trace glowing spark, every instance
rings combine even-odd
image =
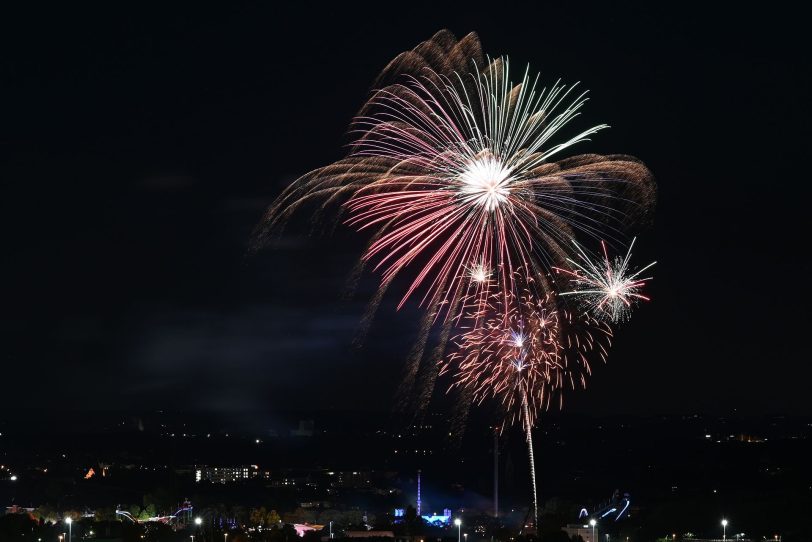
[[[520,358],[516,358],[512,363],[514,368],[517,372],[520,372],[526,368],[527,366],[525,363],[524,359]]]
[[[511,335],[511,339],[515,347],[520,349],[524,347],[525,337],[521,331],[517,332],[512,330]]]

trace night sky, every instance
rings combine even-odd
[[[639,236],[638,264],[657,259],[652,297],[620,331],[608,366],[599,366],[588,391],[568,395],[566,408],[594,415],[711,412],[812,414],[809,308],[809,137],[810,68],[804,49],[809,34],[798,14],[787,12],[706,11],[671,2],[669,7],[589,8],[584,4],[449,9],[408,3],[391,12],[350,6],[281,8],[268,2],[240,7],[143,7],[47,8],[4,15],[0,92],[0,166],[2,219],[1,374],[0,408],[14,413],[30,409],[184,409],[237,412],[250,409],[388,409],[416,327],[414,306],[396,314],[397,295],[387,298],[362,350],[350,346],[366,302],[374,291],[376,276],[367,275],[354,299],[343,299],[344,284],[364,243],[364,236],[340,229],[333,237],[309,237],[306,217],[292,225],[278,244],[253,257],[246,255],[250,234],[268,203],[294,178],[345,154],[345,131],[380,69],[392,58],[445,27],[460,35],[477,30],[489,55],[509,54],[517,67],[530,62],[546,81],[580,82],[592,92],[581,126],[605,123],[613,126],[573,152],[628,153],[645,160],[659,183],[659,201],[653,226]]]

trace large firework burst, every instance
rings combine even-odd
[[[394,60],[379,78],[380,85],[355,118],[350,132],[354,137],[350,157],[310,173],[290,186],[269,210],[258,235],[259,240],[304,203],[318,200],[323,207],[338,203],[348,214],[344,222],[358,229],[376,232],[362,259],[381,271],[383,286],[408,268],[413,269],[411,281],[401,300],[401,304],[422,288],[421,303],[447,306],[467,294],[463,270],[476,266],[501,273],[491,278],[507,290],[513,290],[512,277],[520,266],[540,284],[546,281],[545,271],[565,261],[567,241],[577,234],[595,237],[619,232],[629,222],[647,212],[653,200],[653,184],[648,169],[633,157],[585,155],[552,162],[565,150],[606,126],[593,126],[555,142],[554,137],[578,115],[586,100],[585,93],[557,83],[543,89],[527,70],[516,84],[511,81],[507,58],[486,61],[474,33],[458,41],[446,30]]]

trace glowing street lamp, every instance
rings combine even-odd
[[[458,542],[461,542],[461,526],[462,522],[460,518],[456,518],[454,521],[454,526],[455,524],[458,528]]]
[[[592,540],[589,542],[595,542],[595,529],[597,522],[594,518],[589,520],[589,524],[592,528]]]
[[[193,521],[194,521],[194,525],[199,529],[202,524],[202,518],[200,517],[195,517]],[[191,539],[191,542],[194,542],[195,535],[190,535]]]
[[[726,540],[726,528],[728,524],[728,520],[723,518],[721,522],[721,524],[723,528],[723,540]]]
[[[65,519],[65,523],[69,526],[68,542],[72,542],[72,522],[73,522],[72,518],[68,517]]]

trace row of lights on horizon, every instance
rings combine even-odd
[[[72,542],[72,526],[73,520],[69,517],[63,520],[68,527],[68,538],[67,542]],[[194,520],[195,526],[199,528],[202,524],[202,518],[197,516]],[[63,542],[64,538],[64,535],[59,535],[59,542]],[[224,533],[224,542],[227,542],[228,533]],[[195,535],[190,535],[192,542],[194,542]],[[92,531],[89,533],[92,535]]]
[[[597,525],[597,520],[593,518],[589,520],[589,525],[592,529],[592,541],[590,542],[595,542],[595,529]],[[461,528],[462,522],[460,518],[456,518],[454,521],[454,525],[458,527],[458,542],[461,542]],[[723,540],[726,540],[726,528],[728,525],[728,521],[725,517],[721,520],[721,524],[723,528]],[[466,542],[468,534],[464,534]],[[776,540],[779,538],[776,534]]]
[[[721,525],[723,529],[723,536],[722,540],[726,540],[726,529],[729,524],[728,520],[724,517],[721,521]],[[739,533],[735,535],[737,541],[741,537],[746,535],[743,533]],[[595,521],[594,519],[589,522],[593,527],[593,539],[594,537],[594,527]],[[777,533],[774,537],[774,540],[777,542],[780,540],[780,536]],[[676,534],[673,534],[671,539],[676,540]]]
[[[468,534],[466,533],[463,535],[461,531],[462,520],[459,518],[455,518],[453,524],[458,527],[458,542],[462,542],[462,537],[464,536],[466,542]],[[68,517],[64,521],[67,526],[68,524],[68,542],[72,542],[72,518]],[[589,525],[592,529],[592,541],[594,542],[595,538],[595,529],[597,525],[597,521],[594,518],[589,520]],[[726,540],[726,529],[729,523],[727,519],[723,518],[721,521],[721,525],[723,528],[723,540]],[[195,517],[194,521],[195,527],[200,527],[202,524],[202,517]],[[224,542],[227,542],[228,533],[224,533]],[[63,535],[59,535],[59,541],[63,542]],[[195,535],[191,535],[191,541],[194,542]],[[778,540],[778,535],[775,536],[776,540]],[[331,524],[332,529],[332,521]]]
[[[589,525],[592,529],[592,542],[595,542],[595,530],[597,523],[595,518],[589,520]],[[721,525],[723,528],[723,540],[726,540],[726,529],[729,523],[727,519],[723,518],[721,521]],[[776,535],[774,539],[778,540],[778,535]],[[459,520],[455,520],[456,525]],[[673,535],[674,540],[677,535]],[[740,535],[736,535],[737,539]]]

